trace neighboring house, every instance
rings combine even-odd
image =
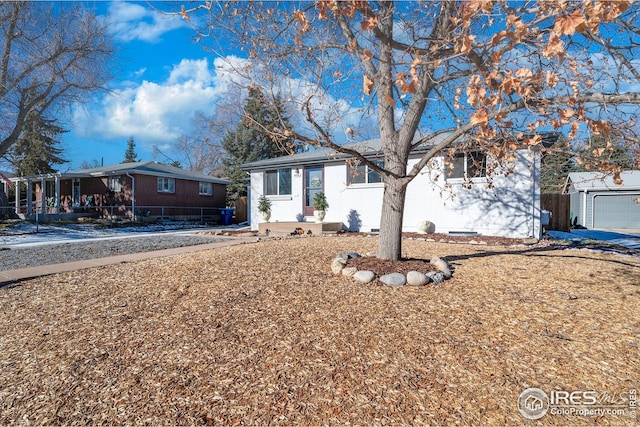
[[[0,171],[0,206],[4,206],[8,203],[7,197],[10,188],[14,186],[10,179],[16,175],[4,171]]]
[[[150,161],[118,164],[96,168],[26,177],[14,177],[10,179],[19,186],[20,191],[16,192],[16,213],[25,216],[31,216],[35,213],[60,217],[70,217],[91,214],[109,217],[131,217],[133,211],[139,219],[145,218],[154,219],[159,217],[177,219],[208,219],[219,214],[219,208],[224,208],[226,200],[226,187],[230,181],[192,172],[171,166]],[[31,194],[21,203],[18,194]]]
[[[486,160],[479,152],[470,156],[458,155],[450,165],[443,157],[433,158],[430,168],[426,168],[408,185],[404,216],[403,231],[417,231],[419,222],[427,220],[435,224],[435,231],[439,233],[464,233],[516,237],[541,237],[540,182],[540,153],[536,150],[517,150],[511,173],[506,174],[496,171],[487,179]],[[320,190],[326,194],[329,205],[325,221],[343,224],[346,229],[366,232],[379,230],[383,195],[383,185],[380,175],[363,164],[352,168],[349,156],[327,149],[318,150],[244,164],[242,168],[250,172],[250,221],[253,230],[259,229],[260,216],[257,210],[259,196],[264,195],[272,201],[271,226],[274,222],[313,221],[313,195]],[[353,144],[371,160],[383,162],[379,139]],[[408,167],[412,167],[430,146],[420,146],[411,156]],[[474,176],[472,189],[465,189],[465,176]]]
[[[10,193],[9,189],[13,187],[13,183],[9,179],[15,175],[7,172],[0,171],[0,220],[5,219],[13,215],[13,209],[10,204],[8,197]]]
[[[573,224],[593,229],[640,229],[640,170],[623,171],[620,176],[623,181],[622,185],[615,184],[612,175],[599,172],[575,172],[569,174],[563,192],[570,195],[570,208]]]

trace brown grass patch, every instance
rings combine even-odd
[[[50,276],[0,290],[0,424],[148,424],[159,425],[218,424],[228,425],[417,424],[636,425],[628,416],[585,417],[549,415],[533,423],[522,418],[516,408],[517,397],[526,387],[623,393],[640,385],[640,263],[639,259],[572,249],[485,247],[404,241],[405,256],[418,258],[445,257],[456,268],[454,277],[439,286],[393,288],[358,284],[329,272],[329,264],[338,252],[354,250],[361,253],[374,250],[378,239],[358,237],[334,238],[316,237],[265,242]]]

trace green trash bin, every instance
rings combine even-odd
[[[220,208],[220,223],[223,225],[231,225],[233,221],[233,214],[234,208]]]

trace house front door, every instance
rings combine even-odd
[[[314,167],[306,167],[304,175],[304,185],[303,212],[305,216],[312,216],[314,211],[313,202],[315,194],[324,190],[324,168],[321,166],[316,166]]]

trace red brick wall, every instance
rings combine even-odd
[[[166,193],[158,192],[157,187],[157,176],[136,175],[136,205],[141,206],[178,206],[201,207],[225,207],[226,197],[226,186],[218,184],[213,184],[213,196],[208,196],[199,195],[199,181],[193,181],[175,179],[175,193]]]

